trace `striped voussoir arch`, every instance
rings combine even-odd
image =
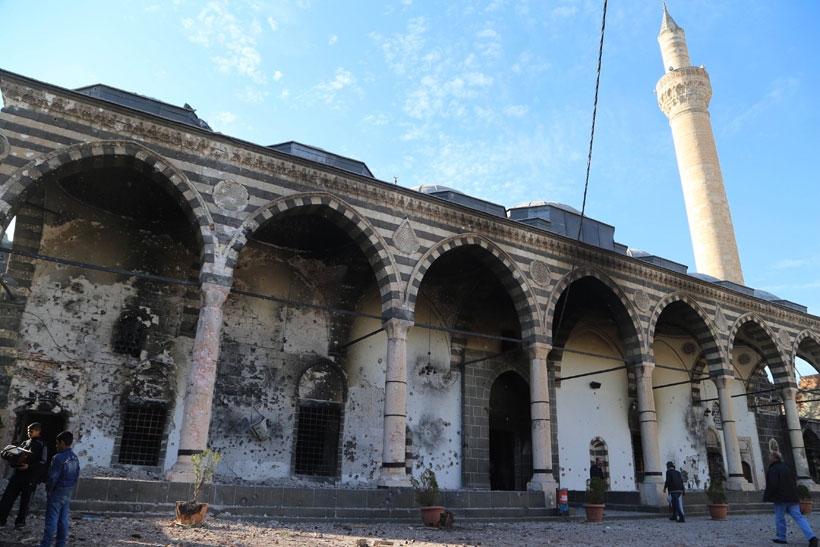
[[[728,364],[727,353],[722,350],[718,338],[716,327],[708,315],[696,301],[687,294],[678,292],[669,294],[660,300],[652,311],[647,328],[647,335],[649,340],[654,340],[658,322],[662,314],[671,304],[680,303],[686,306],[676,311],[684,317],[684,322],[688,325],[690,334],[694,337],[700,349],[711,376],[722,374],[730,374]],[[700,367],[705,366],[701,360]],[[703,369],[696,371],[692,372],[703,372]]]
[[[0,199],[10,205],[8,209],[0,209],[0,225],[6,225],[14,215],[14,211],[23,203],[28,192],[45,177],[71,175],[99,166],[125,168],[139,172],[155,182],[167,192],[178,204],[195,230],[202,266],[213,263],[215,252],[214,238],[211,229],[213,220],[202,198],[182,172],[163,157],[143,145],[132,141],[116,140],[79,143],[52,151],[37,157],[11,175],[0,189]]]
[[[820,336],[809,330],[802,330],[795,338],[792,349],[792,363],[796,357],[801,357],[812,365],[820,373]]]
[[[232,270],[236,265],[239,253],[246,243],[248,236],[257,230],[266,222],[280,214],[321,214],[341,229],[355,242],[365,255],[372,268],[378,284],[383,312],[388,312],[401,306],[400,288],[396,266],[385,242],[370,222],[352,206],[330,194],[320,192],[290,195],[269,202],[262,206],[245,220],[226,248],[224,260],[226,267]]]
[[[796,382],[787,365],[788,361],[784,351],[776,342],[777,338],[771,328],[757,314],[749,312],[737,318],[729,332],[728,341],[728,347],[732,348],[740,330],[743,329],[752,339],[756,346],[760,350],[766,365],[770,368],[776,387],[796,387]]]
[[[639,315],[632,303],[617,283],[604,273],[592,267],[584,267],[570,271],[558,280],[550,296],[544,315],[544,324],[553,327],[550,319],[554,316],[558,301],[564,292],[575,282],[583,278],[589,277],[594,278],[610,290],[615,299],[621,304],[620,311],[616,313],[616,321],[621,329],[627,360],[634,363],[642,361],[649,355],[649,350],[643,329],[640,328],[641,322]]]
[[[482,254],[485,263],[500,282],[511,299],[519,319],[522,339],[528,339],[540,333],[542,329],[540,322],[537,303],[533,292],[517,263],[495,243],[478,234],[470,233],[449,237],[439,242],[429,249],[419,260],[408,279],[405,306],[414,310],[420,286],[426,273],[435,261],[446,253],[456,249],[473,246],[487,251]]]

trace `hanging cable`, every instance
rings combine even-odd
[[[602,62],[607,5],[607,0],[604,0],[601,27],[595,87],[590,136],[584,187],[578,231],[575,240],[576,246],[580,241],[582,233],[591,167],[592,156],[596,121]],[[569,303],[570,292],[572,284],[567,287],[564,297],[564,303],[560,311],[553,333],[559,332],[563,319],[565,311]],[[577,265],[577,254],[574,254],[572,262],[570,272],[574,271]]]

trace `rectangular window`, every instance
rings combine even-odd
[[[164,406],[128,405],[125,411],[118,463],[125,464],[147,466],[157,466],[163,441],[167,410]]]
[[[339,440],[341,425],[341,406],[329,404],[318,405],[312,404],[308,405],[302,404],[299,408],[298,426],[295,455],[295,473],[301,475],[324,476],[334,476],[338,475],[339,449]]]

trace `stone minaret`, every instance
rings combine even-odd
[[[657,83],[656,92],[659,105],[670,121],[683,190],[697,270],[701,273],[743,285],[744,281],[728,201],[726,195],[708,110],[712,92],[708,74],[704,68],[691,66],[684,30],[678,26],[669,14],[664,3],[664,11],[659,40],[666,73]]]

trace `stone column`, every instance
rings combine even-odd
[[[406,432],[407,372],[406,356],[408,331],[414,323],[404,319],[390,318],[383,323],[388,335],[385,378],[384,423],[382,467],[378,487],[399,487],[410,486],[410,480],[405,470]]]
[[[728,473],[726,484],[726,490],[751,490],[754,486],[746,480],[743,473],[737,436],[733,405],[730,389],[734,377],[724,374],[713,378],[718,390],[721,420],[727,461]]]
[[[556,506],[554,497],[558,485],[552,474],[551,418],[547,366],[547,356],[552,346],[544,343],[531,343],[528,348],[530,361],[530,394],[531,416],[531,438],[533,449],[533,476],[527,486],[529,490],[541,491],[545,492],[545,503],[548,508]]]
[[[661,461],[659,446],[658,427],[652,382],[652,377],[655,365],[651,362],[643,362],[633,366],[636,380],[639,420],[644,468],[644,480],[639,486],[642,504],[663,507],[667,505],[666,496],[663,492],[664,474]]]
[[[177,461],[167,473],[167,479],[176,482],[193,482],[194,473],[190,457],[207,449],[208,434],[211,416],[214,387],[216,378],[216,369],[220,346],[223,312],[222,308],[231,288],[211,283],[203,283],[201,287],[201,307],[193,347],[192,358],[184,404],[183,420],[180,429],[180,440]]]
[[[781,389],[789,437],[792,447],[792,452],[797,480],[805,484],[810,487],[814,483],[811,479],[802,433],[796,401],[797,388],[792,386],[788,386]]]

